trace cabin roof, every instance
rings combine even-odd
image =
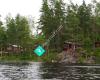
[[[68,44],[79,45],[81,46],[82,44],[80,42],[70,41],[66,41],[63,43]]]

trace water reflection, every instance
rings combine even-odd
[[[0,63],[0,80],[39,80],[43,79],[42,80],[46,79],[50,80],[48,79],[53,80],[100,80],[100,66],[98,65],[93,65],[89,66],[91,65],[86,66],[82,65],[84,66],[80,65],[82,66],[79,65],[75,66],[77,65],[72,65],[57,63],[41,63],[33,62],[25,63],[19,62],[21,63]]]
[[[39,68],[41,64],[39,63],[7,63],[9,64],[4,64],[6,65],[2,64],[0,66],[0,80],[28,80],[41,79],[41,75],[39,75],[39,69],[41,68]]]
[[[79,64],[79,66],[64,64],[56,63],[52,64],[54,63],[44,63],[40,68],[43,70],[44,74],[42,74],[42,77],[45,79],[54,79],[69,80],[100,80],[100,66],[98,65],[99,66],[95,65],[97,66],[92,65],[90,66],[91,65],[84,66],[80,66]]]

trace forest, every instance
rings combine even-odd
[[[38,25],[39,26],[35,26],[34,19],[31,23],[33,25],[30,25],[30,22],[25,16],[21,16],[20,14],[16,15],[16,17],[8,16],[6,18],[6,23],[2,23],[4,22],[0,21],[0,60],[24,60],[43,61],[49,61],[56,60],[58,59],[57,55],[63,51],[64,43],[65,41],[69,42],[73,42],[78,44],[81,45],[81,48],[79,48],[75,51],[80,55],[79,59],[80,58],[78,62],[81,62],[89,56],[89,57],[92,56],[95,58],[95,62],[98,63],[100,63],[100,20],[100,2],[98,2],[95,0],[93,0],[90,4],[86,4],[84,0],[83,1],[81,5],[75,4],[70,0],[70,3],[66,3],[62,0],[42,0],[42,6],[40,10],[41,15],[37,23]],[[56,33],[55,37],[50,40],[45,47],[46,51],[46,52],[42,57],[38,57],[33,51],[36,46],[40,44],[41,45],[47,41],[47,40],[53,33],[55,31],[60,27],[58,26],[63,26],[63,27],[60,31]],[[32,29],[36,28],[37,34],[37,35],[32,34]],[[38,32],[41,31],[40,33]],[[84,53],[83,55],[81,54]]]

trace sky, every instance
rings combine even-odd
[[[37,21],[37,19],[38,19],[40,15],[40,11],[42,2],[42,0],[0,0],[0,11],[1,19],[0,17],[1,20],[5,20],[6,16],[10,13],[13,17],[17,16],[15,15],[19,13],[21,15],[26,16],[30,16],[34,17],[34,20]],[[82,0],[71,0],[75,3],[81,4]],[[91,0],[84,0],[87,2],[85,3],[90,3]],[[64,1],[68,3],[68,0],[66,0]]]
[[[24,16],[30,16],[30,15],[34,17],[36,18],[34,19],[37,19],[39,15],[39,13],[41,6],[42,0],[0,0],[0,14],[3,19],[10,13],[13,17],[17,16],[15,15],[19,13],[20,14]]]

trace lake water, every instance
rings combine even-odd
[[[31,62],[27,63],[23,62],[14,63],[14,62],[12,63],[0,63],[0,80],[45,80],[43,79],[48,80],[100,80],[100,65],[85,65],[87,64],[82,65],[76,64],[70,65],[63,63],[47,63]]]

